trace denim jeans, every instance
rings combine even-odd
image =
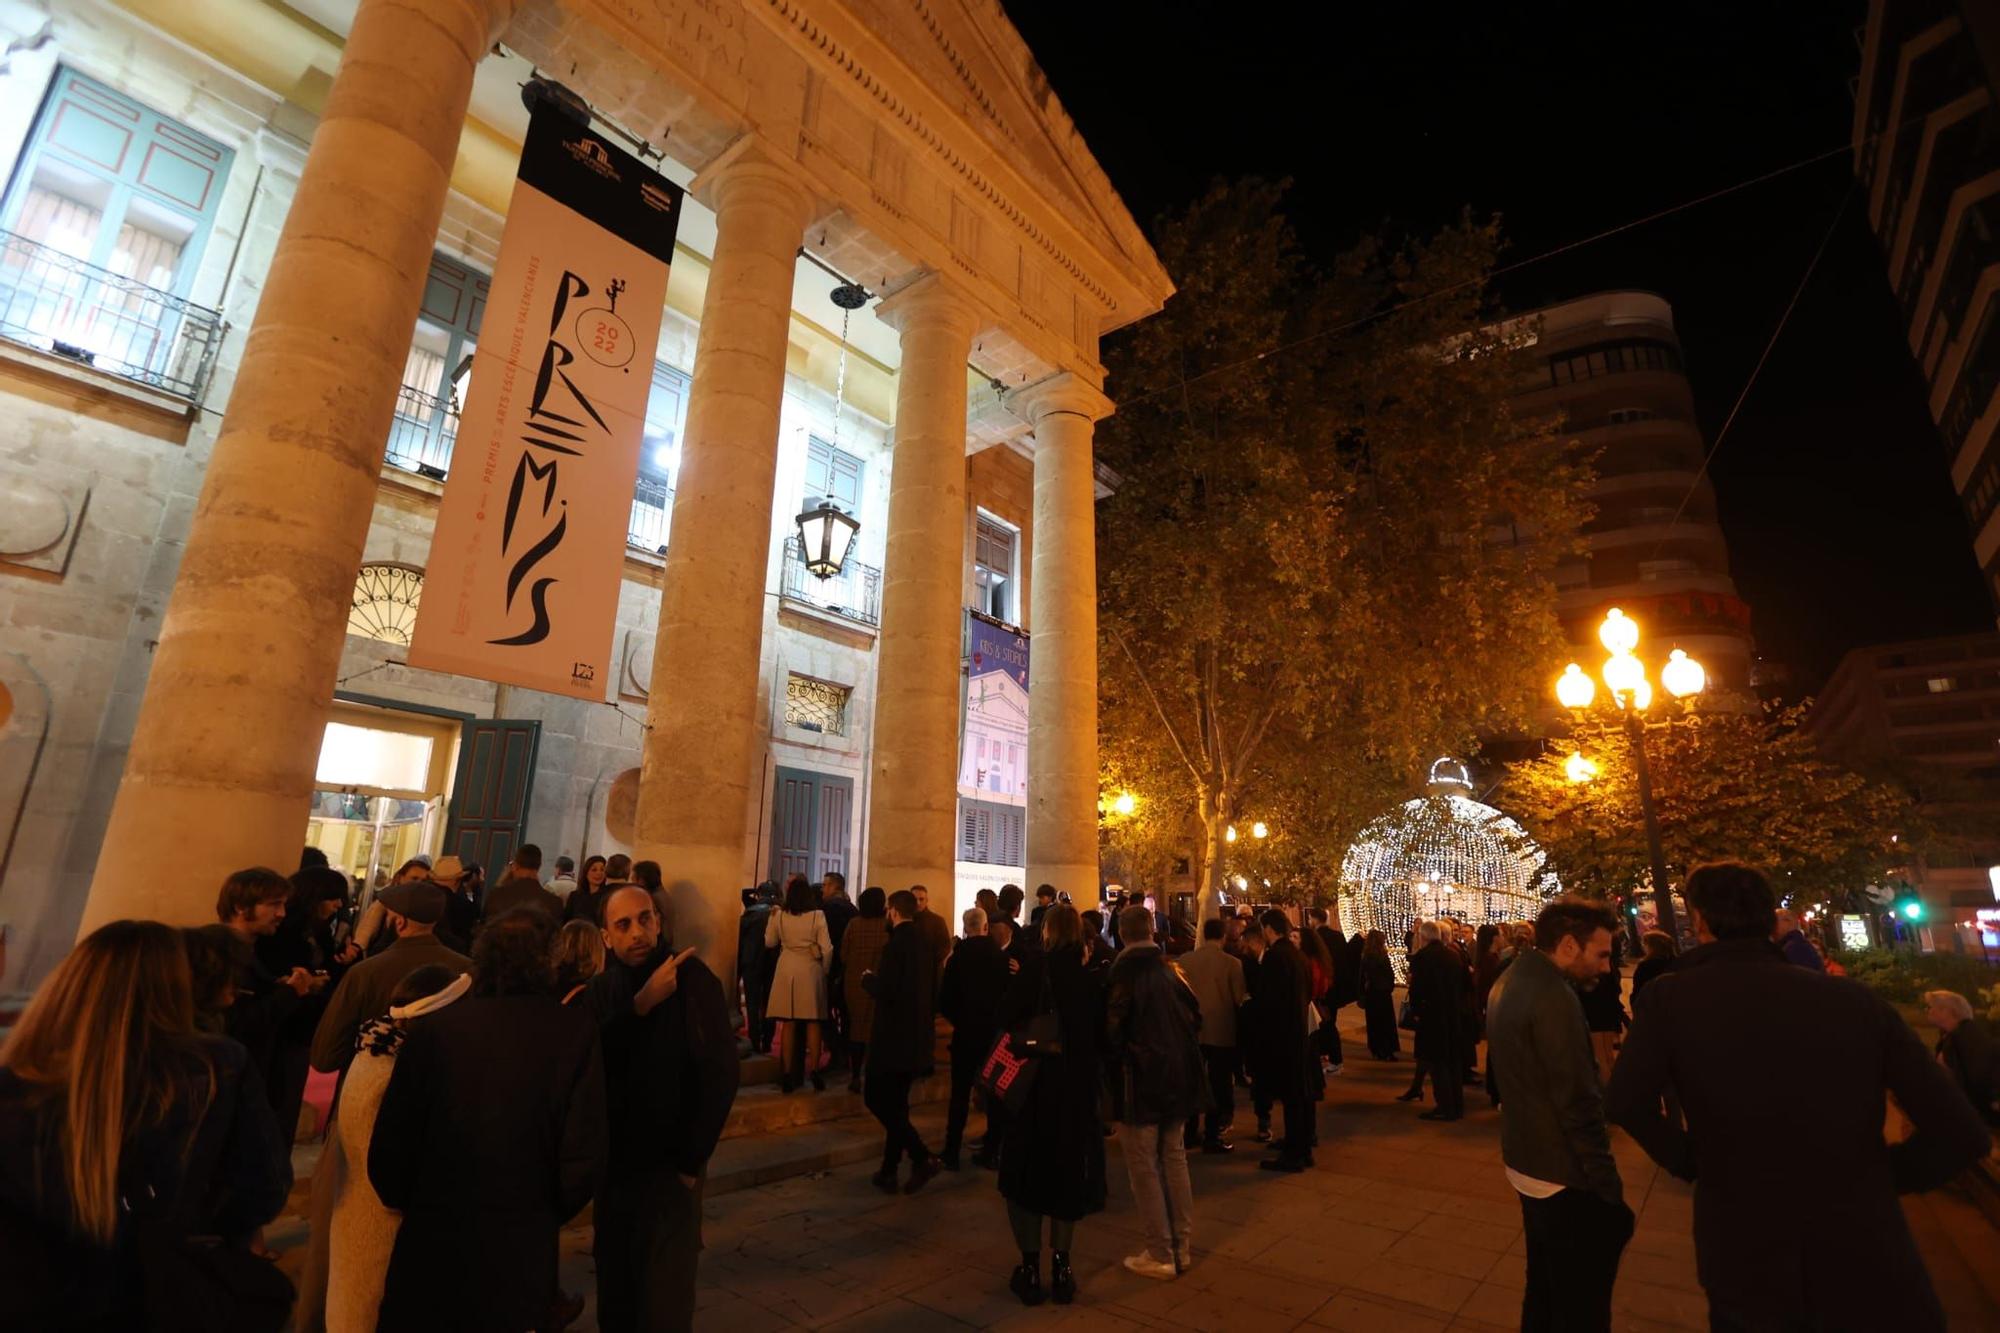
[[[1184,1122],[1176,1121],[1163,1124],[1126,1125],[1122,1132],[1125,1159],[1134,1200],[1146,1233],[1150,1255],[1168,1264],[1190,1244],[1192,1216],[1192,1191],[1183,1136]]]

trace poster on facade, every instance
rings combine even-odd
[[[967,678],[958,790],[961,797],[1022,806],[1026,804],[1028,719],[1029,640],[1026,636],[967,611],[966,620]]]
[[[592,131],[543,108],[532,117],[510,204],[435,530],[408,661],[411,665],[592,700],[607,698],[628,524],[669,269],[684,196],[680,188]]]

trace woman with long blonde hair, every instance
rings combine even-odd
[[[160,923],[119,920],[82,939],[38,991],[0,1052],[0,1249],[13,1256],[0,1267],[0,1323],[39,1328],[161,1326],[145,1307],[140,1257],[131,1235],[134,1221],[150,1222],[149,1234],[218,1236],[241,1243],[279,1212],[291,1182],[288,1154],[257,1073],[240,1043],[197,1033],[190,970],[178,930]]]

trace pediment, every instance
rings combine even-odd
[[[1149,243],[1070,119],[1027,46],[995,0],[843,0],[847,7],[916,74],[930,92],[956,110],[962,121],[1033,184],[1103,251],[1120,257],[1139,271],[1157,274],[1164,294],[1170,288]]]

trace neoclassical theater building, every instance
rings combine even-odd
[[[32,987],[81,930],[123,915],[206,921],[225,873],[255,863],[290,871],[308,841],[364,882],[422,851],[500,862],[523,840],[569,856],[627,851],[665,866],[680,937],[728,965],[742,887],[798,869],[896,888],[924,882],[942,909],[989,881],[1055,882],[1086,903],[1098,892],[1093,503],[1106,483],[1092,461],[1093,424],[1107,415],[1099,337],[1162,307],[1171,282],[994,0],[0,0],[0,918],[9,932],[3,992]],[[597,125],[686,189],[625,542],[614,662],[599,699],[578,700],[409,666],[408,646],[527,118],[521,88],[538,76],[586,101]],[[840,575],[819,579],[802,562],[794,516],[829,496],[860,522]],[[867,289],[851,316],[831,299],[843,282]],[[997,643],[1011,670],[980,677]]]

